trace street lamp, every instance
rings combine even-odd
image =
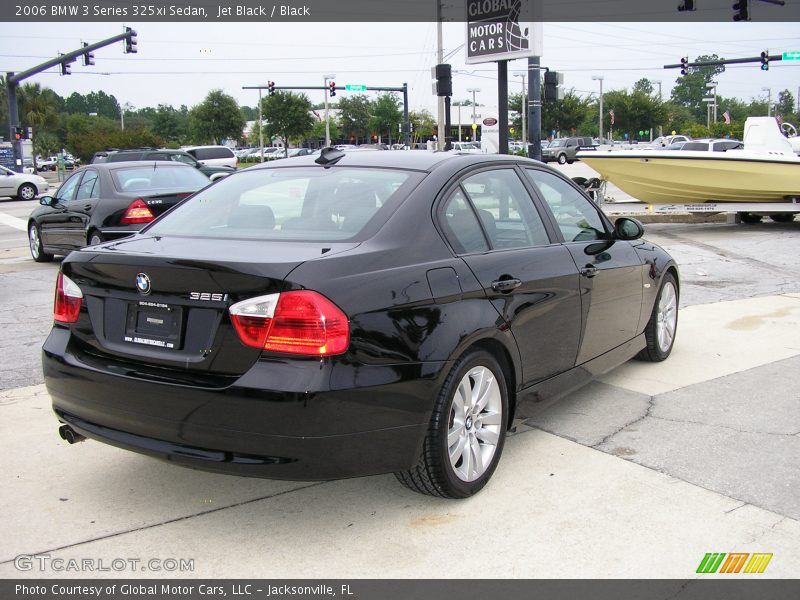
[[[713,122],[716,123],[717,121],[717,86],[717,82],[712,81],[705,85],[707,89],[710,90],[713,95],[712,101],[709,108],[713,111]]]
[[[475,142],[477,128],[476,121],[476,93],[482,90],[479,88],[469,88],[465,91],[472,94],[472,141]]]
[[[526,103],[525,99],[526,87],[526,73],[514,73],[514,77],[521,77],[522,81],[521,109],[522,127],[523,152],[527,155],[528,152],[527,143],[528,138],[526,126]]]
[[[324,89],[325,101],[324,107],[325,109],[325,147],[329,147],[331,142],[330,137],[329,108],[328,93],[329,93],[328,82],[330,80],[334,80],[336,76],[335,74],[328,74],[323,76],[324,78],[324,83],[325,91]]]
[[[767,92],[767,100],[768,116],[771,116],[771,88],[769,87],[763,87],[762,90]]]
[[[663,101],[662,100],[662,82],[663,81],[659,80],[657,81],[653,81],[651,82],[658,85],[659,102]],[[659,137],[663,135],[663,126],[659,124]]]
[[[599,81],[600,88],[599,103],[599,139],[602,144],[603,136],[603,96],[603,76],[592,76],[592,80],[596,80]]]

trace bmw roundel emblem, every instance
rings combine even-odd
[[[146,295],[150,294],[151,290],[151,283],[149,278],[147,274],[143,273],[138,273],[136,277],[136,286],[138,290],[141,294]]]

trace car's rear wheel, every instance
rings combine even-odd
[[[495,358],[486,351],[474,351],[460,358],[447,378],[437,398],[421,456],[416,466],[410,470],[395,474],[406,487],[418,492],[448,498],[466,498],[476,493],[486,485],[496,468],[503,450],[508,416],[508,393],[504,374]]]
[[[34,222],[31,222],[28,230],[30,251],[33,259],[37,262],[51,262],[54,255],[45,253],[42,245],[40,229],[38,225]]]
[[[675,278],[670,272],[663,277],[661,286],[649,321],[645,329],[645,334],[647,345],[636,357],[641,360],[653,362],[664,361],[670,354],[674,345],[675,336],[677,331],[678,313],[678,291]]]
[[[29,183],[24,183],[18,188],[17,195],[19,199],[27,201],[35,199],[37,193],[37,189],[33,184]]]

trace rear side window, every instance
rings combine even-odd
[[[194,192],[209,183],[207,178],[194,169],[159,163],[158,167],[151,164],[140,166],[116,169],[111,173],[116,189],[121,192],[137,192],[155,190]]]
[[[368,224],[381,225],[420,179],[420,174],[405,171],[361,168],[341,168],[327,169],[312,167],[246,170],[215,183],[170,213],[150,230],[155,234],[199,237],[270,240],[311,240],[324,242],[361,238]]]
[[[234,158],[234,154],[229,148],[221,147],[212,147],[210,148],[199,148],[188,151],[190,154],[194,155],[197,160],[224,159]]]
[[[450,197],[445,204],[443,214],[446,234],[457,254],[464,254],[489,251],[480,225],[474,212],[468,203],[460,189],[458,189]]]

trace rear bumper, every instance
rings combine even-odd
[[[289,480],[325,480],[406,470],[417,462],[434,402],[448,363],[421,363],[388,367],[356,365],[326,360],[259,361],[232,384],[221,387],[204,387],[143,379],[134,372],[121,374],[119,367],[104,369],[95,361],[84,360],[80,352],[70,347],[70,335],[66,329],[54,328],[43,347],[44,378],[58,419],[86,437],[193,468],[242,475]]]

